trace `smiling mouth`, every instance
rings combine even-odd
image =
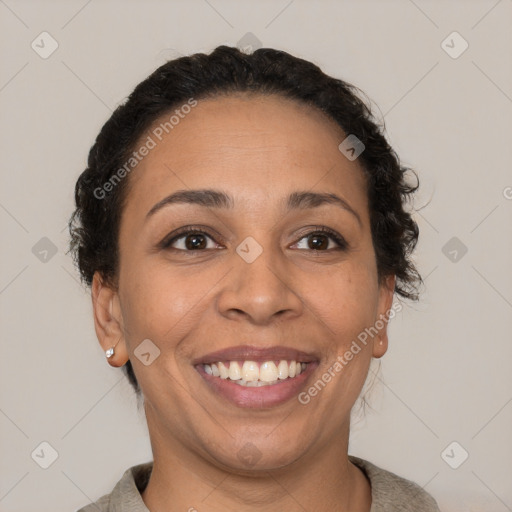
[[[248,387],[259,387],[273,385],[297,378],[301,373],[305,372],[309,363],[293,360],[286,360],[282,359],[259,362],[249,360],[241,361],[219,361],[215,363],[201,365],[207,374],[220,379],[230,381],[241,386]]]
[[[219,350],[199,357],[191,361],[196,370],[210,389],[212,400],[226,400],[237,407],[263,410],[282,405],[293,400],[307,383],[318,367],[321,356],[320,352],[312,350],[308,352],[284,346],[271,346],[239,345]]]

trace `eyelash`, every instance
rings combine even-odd
[[[170,246],[178,240],[189,235],[197,234],[206,235],[215,242],[215,236],[202,226],[186,226],[178,230],[171,235],[171,238],[167,237],[161,242],[160,247],[161,249],[172,250],[180,252],[203,252],[209,249],[192,250],[180,249],[176,249]],[[333,230],[324,226],[314,226],[314,229],[300,235],[300,237],[294,245],[302,239],[315,234],[326,235],[337,243],[339,247],[332,249],[319,250],[313,249],[307,249],[316,252],[328,252],[334,250],[347,250],[349,246],[345,239],[343,237]]]

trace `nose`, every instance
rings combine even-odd
[[[227,318],[234,320],[243,318],[255,325],[267,325],[274,321],[276,317],[290,319],[301,315],[304,307],[303,303],[293,284],[293,271],[285,261],[269,249],[264,249],[254,262],[248,263],[236,253],[233,256],[233,268],[228,274],[226,281],[218,299],[218,308],[220,313]]]

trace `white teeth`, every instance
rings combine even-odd
[[[227,379],[229,376],[229,371],[224,364],[225,363],[219,362],[218,365],[220,376],[223,379]]]
[[[274,384],[278,381],[267,382],[259,381],[252,382],[248,382],[243,379],[236,381],[234,381],[235,383],[244,387],[260,387]]]
[[[243,379],[249,382],[253,382],[258,380],[259,376],[259,371],[258,364],[253,361],[244,361],[241,372]]]
[[[237,362],[233,360],[230,364],[229,369],[229,373],[228,375],[230,380],[236,380],[234,381],[241,379],[241,371],[239,366]]]
[[[264,362],[259,369],[259,377],[260,381],[267,382],[272,382],[278,380],[278,371],[277,367],[273,361]]]
[[[288,363],[284,360],[281,360],[277,368],[278,372],[278,379],[283,380],[289,377],[289,367]]]
[[[229,379],[243,386],[250,387],[258,387],[276,383],[280,381],[298,376],[306,370],[308,363],[293,361],[280,360],[277,365],[275,361],[267,361],[260,363],[248,360],[241,365],[236,361],[219,362],[210,364],[204,364],[203,366],[206,373],[215,377],[219,377],[225,380]]]

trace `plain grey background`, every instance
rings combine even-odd
[[[94,333],[89,292],[81,286],[67,250],[67,221],[73,209],[73,190],[95,136],[112,111],[143,78],[169,58],[211,49],[220,44],[243,45],[249,32],[264,46],[282,49],[319,64],[325,72],[358,85],[377,104],[386,123],[388,138],[404,162],[418,171],[422,189],[415,202],[421,238],[415,258],[426,284],[420,303],[406,305],[391,325],[390,346],[369,399],[374,408],[354,421],[349,452],[418,483],[435,497],[443,511],[503,512],[512,510],[512,271],[512,171],[512,0],[271,1],[197,0],[183,1],[43,1],[0,0],[1,68],[0,76],[1,156],[0,220],[2,232],[0,291],[2,349],[0,360],[0,426],[2,449],[0,460],[0,510],[4,512],[72,511],[109,492],[129,466],[152,459],[144,417],[121,370],[109,367]]]

